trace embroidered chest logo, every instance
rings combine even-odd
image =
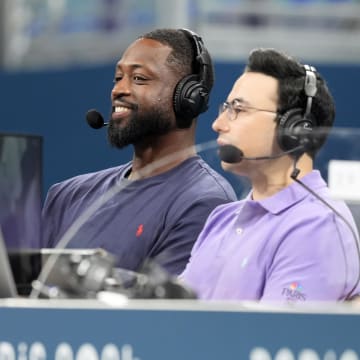
[[[143,224],[140,224],[137,229],[136,233],[136,237],[140,237],[142,235],[144,228]]]
[[[305,301],[306,299],[306,295],[303,291],[303,288],[300,283],[296,282],[292,282],[288,287],[283,288],[282,293],[283,296],[289,301]]]

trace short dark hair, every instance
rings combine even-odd
[[[304,85],[306,73],[304,66],[299,61],[283,52],[278,51],[274,49],[264,49],[260,48],[252,51],[249,56],[245,71],[252,72],[258,72],[275,78],[279,81],[278,92],[278,107],[277,111],[281,115],[292,109],[299,108],[306,110],[307,97],[304,90]],[[316,72],[317,84],[317,92],[313,99],[311,110],[311,115],[316,123],[315,125],[323,129],[317,138],[317,148],[308,152],[313,158],[318,150],[325,143],[328,132],[333,125],[335,117],[335,103],[326,83],[318,71]]]
[[[178,73],[181,78],[192,74],[198,74],[199,70],[197,67],[197,62],[195,58],[195,46],[187,34],[180,29],[162,28],[164,29],[156,29],[150,32],[143,34],[140,38],[152,39],[172,48],[173,50],[169,55],[167,62],[170,68],[172,68],[174,72]],[[203,49],[207,54],[208,59],[210,63],[209,70],[205,74],[204,82],[210,93],[214,83],[214,71],[211,57],[207,50],[204,46]]]

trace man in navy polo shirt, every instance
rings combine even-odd
[[[137,271],[146,259],[153,259],[172,274],[179,274],[187,262],[192,247],[208,215],[217,205],[236,200],[236,195],[228,182],[205,163],[194,150],[196,118],[207,109],[214,78],[212,60],[199,35],[184,29],[158,29],[140,37],[127,48],[115,68],[114,85],[111,93],[112,113],[108,129],[109,144],[120,149],[128,145],[134,145],[134,156],[130,163],[90,174],[81,175],[54,185],[49,190],[43,210],[43,247],[65,246],[75,248],[102,248],[115,255],[117,267]],[[90,214],[86,216],[86,211],[93,208]],[[79,228],[74,231],[75,222]]]
[[[190,260],[181,278],[196,291],[200,298],[223,300],[252,300],[290,302],[337,300],[349,299],[359,292],[359,260],[358,235],[352,215],[344,202],[332,200],[328,188],[319,171],[313,169],[313,159],[325,140],[334,120],[335,112],[334,102],[325,82],[318,72],[312,67],[298,63],[295,59],[272,49],[256,49],[250,55],[244,73],[238,78],[229,94],[226,102],[221,105],[219,115],[212,125],[217,134],[223,169],[248,178],[253,186],[246,199],[217,207],[210,216],[192,251]]]

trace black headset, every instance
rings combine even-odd
[[[303,153],[308,150],[315,148],[317,142],[313,132],[313,130],[317,123],[314,117],[311,113],[312,101],[317,91],[317,82],[316,69],[312,66],[304,65],[305,71],[305,76],[304,91],[307,98],[305,113],[302,108],[296,108],[286,111],[279,119],[278,123],[277,140],[280,147],[283,151],[288,151],[298,147],[302,149],[299,153],[293,153],[298,155]]]
[[[209,94],[212,86],[212,79],[214,78],[212,64],[210,56],[204,45],[201,37],[193,31],[186,29],[178,29],[181,31],[189,38],[192,43],[195,52],[194,61],[194,67],[196,72],[181,79],[176,86],[174,92],[173,101],[174,109],[177,121],[177,126],[180,128],[186,128],[190,127],[193,119],[208,109]]]

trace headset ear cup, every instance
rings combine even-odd
[[[300,146],[303,146],[303,152],[313,148],[316,145],[314,140],[313,131],[314,123],[310,117],[306,118],[303,117],[303,110],[299,108],[288,110],[279,120],[277,132],[277,140],[280,147],[283,151],[288,151]],[[296,154],[300,154],[297,151]]]
[[[199,80],[197,75],[189,75],[180,80],[176,87],[175,86],[173,101],[175,114],[177,119],[177,126],[180,128],[186,128],[190,126],[193,119],[203,112],[207,111],[208,105],[209,91]]]

